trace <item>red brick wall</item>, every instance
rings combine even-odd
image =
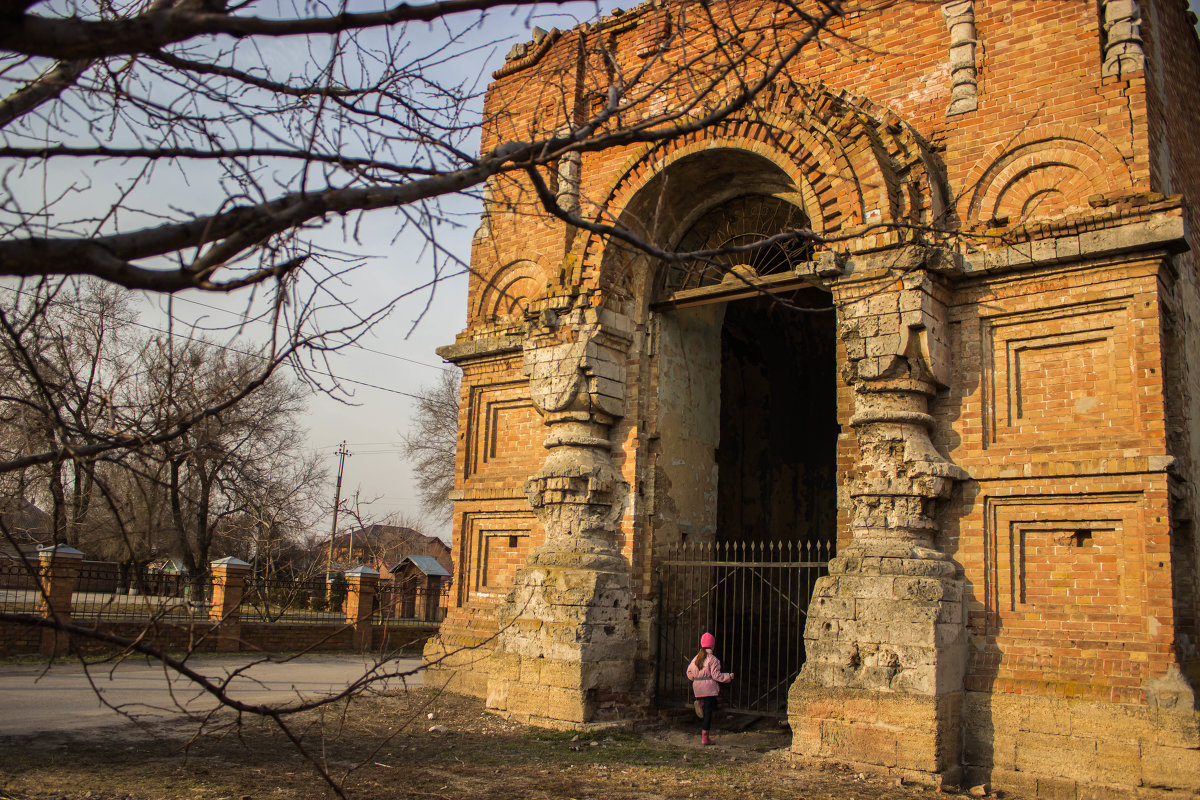
[[[41,640],[41,629],[10,622],[0,622],[0,657],[8,657],[39,652]]]

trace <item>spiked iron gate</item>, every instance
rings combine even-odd
[[[660,705],[679,706],[691,704],[691,685],[684,675],[687,664],[696,654],[701,633],[711,630],[717,637],[716,655],[721,659],[723,671],[736,673],[735,681],[722,689],[722,705],[731,710],[764,715],[785,716],[788,690],[804,662],[804,628],[808,604],[817,578],[826,574],[833,545],[823,542],[784,542],[762,543],[731,542],[711,544],[689,544],[671,548],[660,563],[658,649],[656,672],[656,700]]]

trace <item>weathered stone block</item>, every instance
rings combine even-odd
[[[1074,800],[1078,793],[1078,783],[1073,779],[1038,776],[1036,796],[1048,800]]]
[[[487,708],[499,711],[504,711],[508,709],[509,705],[509,690],[513,683],[509,681],[492,679],[488,681],[485,703]]]
[[[1168,710],[1160,708],[1146,723],[1153,726],[1155,743],[1162,746],[1188,748],[1200,748],[1200,713],[1187,707]],[[1148,733],[1145,740],[1151,740]]]
[[[1142,748],[1142,761],[1141,778],[1143,783],[1152,787],[1170,787],[1193,791],[1200,791],[1200,749],[1193,749],[1147,745]]]
[[[545,710],[541,715],[557,720],[561,720],[572,723],[585,723],[593,718],[594,706],[589,693],[585,691],[559,688],[549,688],[546,695]]]
[[[1024,732],[1017,738],[1015,763],[1018,770],[1042,776],[1090,781],[1096,778],[1095,753],[1095,741],[1088,739],[1074,739],[1070,736]]]
[[[1139,745],[1105,740],[1111,731],[1103,730],[1095,733],[1099,738],[1096,743],[1094,756],[1096,764],[1096,780],[1108,784],[1119,784],[1125,786],[1136,786],[1140,782],[1141,770],[1142,749]]]
[[[1069,704],[1071,730],[1078,731],[1085,735],[1096,736],[1117,743],[1135,744],[1155,741],[1158,731],[1153,712],[1146,707],[1089,701],[1076,701]],[[1030,701],[1031,716],[1035,706],[1042,703],[1035,701]]]
[[[847,734],[840,757],[855,761],[889,767],[896,766],[900,758],[900,744],[897,730],[861,723],[847,726]],[[911,733],[906,736],[906,744],[914,738]]]
[[[540,716],[549,716],[549,701],[551,688],[541,686],[533,686],[517,683],[510,683],[506,694],[507,702],[504,708],[510,710],[518,711],[524,714]]]
[[[1073,710],[1069,701],[1052,698],[1036,697],[1030,697],[1028,707],[1028,713],[1025,723],[1025,730],[1036,733],[1041,733],[1053,735],[1069,735],[1073,734],[1072,725]],[[1083,735],[1090,735],[1091,731],[1083,730]]]
[[[911,602],[899,607],[894,600],[886,599],[864,598],[854,600],[855,617],[860,619],[889,620],[896,614],[898,609],[903,608],[905,621],[924,624],[928,623],[931,631],[934,622],[939,620],[943,614],[944,605],[936,602]]]
[[[829,754],[838,759],[888,767],[895,767],[933,774],[957,767],[961,744],[961,696],[939,698],[847,688],[834,688],[827,684],[807,684],[803,673],[789,692],[789,717],[793,730],[805,730],[804,738],[793,740],[792,751],[800,755],[819,756]],[[821,721],[822,736],[819,751],[813,752],[812,725],[813,720]]]
[[[856,616],[856,599],[852,597],[816,597],[810,604],[811,613],[819,615],[823,619],[853,620]],[[843,584],[839,583],[833,585],[839,592],[844,591]]]

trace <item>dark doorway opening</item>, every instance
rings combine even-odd
[[[796,542],[834,540],[836,532],[836,448],[837,438],[835,320],[828,293],[806,288],[784,298],[762,297],[728,304],[721,335],[721,413],[718,464],[719,488],[717,537],[719,541]]]
[[[765,543],[765,554],[799,552],[798,562],[811,563],[829,559],[836,536],[836,449],[837,437],[835,319],[828,293],[809,287],[785,298],[763,297],[732,303],[727,307],[722,332],[721,429],[718,455],[718,543]],[[717,626],[725,631],[723,652],[731,667],[737,664],[747,684],[740,691],[757,701],[774,696],[782,700],[804,661],[803,637],[812,581],[776,581],[768,560],[752,553],[743,563],[761,563],[759,567],[732,566],[714,570],[717,586],[740,580],[745,587],[727,595],[713,611]]]
[[[788,689],[804,663],[804,627],[814,582],[825,573],[836,539],[836,444],[838,439],[835,318],[828,293],[807,287],[780,297],[760,297],[726,304],[720,334],[720,431],[717,452],[717,520],[715,541],[686,542],[666,554],[661,564],[658,702],[674,705],[690,701],[689,685],[681,672],[696,651],[699,633],[709,629],[718,636],[717,656],[738,678],[722,693],[730,710],[765,715],[785,715]]]

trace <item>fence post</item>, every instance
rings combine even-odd
[[[372,623],[373,601],[379,573],[370,567],[360,566],[344,573],[349,587],[345,607],[345,623],[353,629],[353,647],[357,650],[366,650],[372,646]]]
[[[250,568],[250,564],[231,556],[211,562],[210,567],[212,579],[212,604],[210,610],[210,620],[217,624],[216,637],[217,649],[221,651],[236,651],[240,649],[240,616],[246,576]]]
[[[69,623],[72,616],[74,592],[84,554],[76,549],[64,544],[58,544],[51,547],[39,547],[38,551],[40,583],[42,590],[38,605],[38,613],[45,617],[56,617],[59,621]],[[65,654],[69,646],[69,633],[43,627],[40,648],[41,656],[52,658]]]

